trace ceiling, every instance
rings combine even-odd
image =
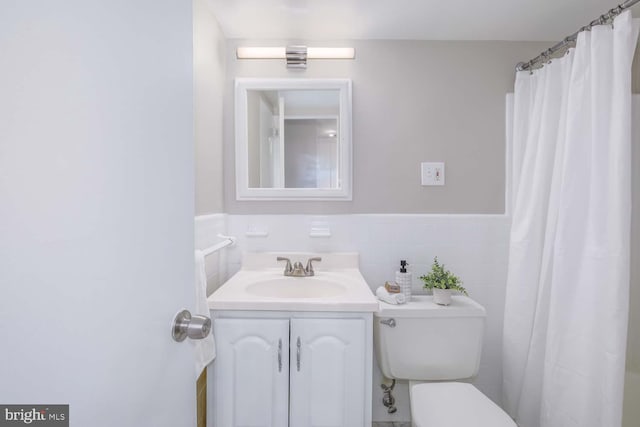
[[[623,0],[280,0],[207,0],[223,31],[227,38],[258,39],[284,39],[290,41],[370,39],[440,40],[506,40],[555,41],[563,38],[618,4]]]

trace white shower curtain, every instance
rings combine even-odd
[[[513,145],[513,212],[505,312],[503,393],[504,407],[522,427],[619,427],[621,422],[628,308],[630,211],[631,65],[638,35],[638,23],[628,11],[615,18],[615,24],[598,26],[579,35],[575,49],[535,72],[517,72],[514,99]]]

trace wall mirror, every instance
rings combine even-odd
[[[351,185],[351,81],[347,79],[235,79],[235,143],[236,165],[236,200],[352,200]]]

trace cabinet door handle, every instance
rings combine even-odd
[[[278,372],[281,372],[282,370],[282,339],[279,339],[278,346]]]
[[[301,340],[299,336],[297,339],[297,371],[300,371],[301,359]]]

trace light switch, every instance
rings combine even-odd
[[[421,162],[421,184],[424,186],[445,186],[445,166],[444,162]]]

